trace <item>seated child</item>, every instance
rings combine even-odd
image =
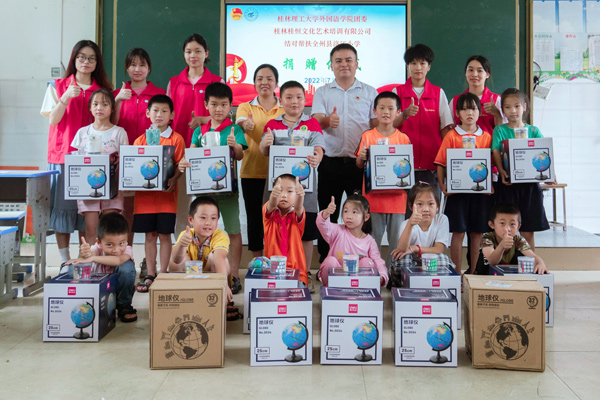
[[[444,252],[450,243],[449,221],[446,215],[437,213],[439,209],[439,199],[436,188],[426,183],[419,183],[409,190],[408,199],[408,206],[412,213],[410,219],[403,222],[400,229],[401,233],[397,248],[392,251],[394,259],[390,267],[390,281],[392,287],[400,287],[402,266],[414,266],[423,254],[438,254],[438,266],[446,266],[455,267],[450,259]]]
[[[96,243],[91,246],[86,241],[85,237],[81,238],[80,252],[81,258],[69,260],[66,264],[73,264],[92,263],[92,273],[115,273],[117,277],[116,289],[118,318],[123,322],[133,322],[137,320],[137,310],[132,307],[132,299],[135,292],[134,286],[136,273],[133,258],[133,249],[127,242],[129,231],[128,223],[122,215],[117,213],[110,213],[102,216],[98,222]]]
[[[269,258],[275,255],[287,256],[287,262],[286,267],[299,270],[299,279],[306,288],[308,284],[308,278],[305,257],[302,244],[302,237],[305,225],[305,213],[303,205],[304,199],[304,188],[299,182],[298,178],[290,174],[283,174],[277,178],[268,202],[263,207],[263,216],[265,251],[265,255]]]
[[[348,197],[342,208],[343,225],[331,223],[329,216],[334,213],[336,208],[335,200],[333,196],[328,207],[319,214],[316,223],[321,234],[330,247],[328,255],[320,266],[319,277],[324,286],[328,286],[328,268],[343,266],[343,254],[353,254],[359,256],[359,267],[376,267],[380,275],[380,286],[385,286],[388,281],[388,274],[385,262],[381,257],[377,244],[371,235],[371,224],[369,208],[369,203],[365,197],[357,193]]]
[[[488,223],[493,232],[484,233],[482,240],[480,253],[475,272],[476,274],[485,275],[489,274],[489,265],[518,265],[518,256],[526,256],[535,258],[534,273],[541,274],[549,273],[542,259],[534,253],[526,239],[518,234],[521,226],[521,215],[519,209],[514,205],[510,203],[497,203],[492,206]]]

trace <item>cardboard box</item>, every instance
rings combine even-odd
[[[187,194],[200,194],[213,193],[236,192],[238,191],[237,169],[232,147],[227,146],[210,147],[192,148],[185,149],[185,159],[191,163],[191,167],[186,170],[186,186]]]
[[[43,341],[48,342],[52,341],[67,342],[98,342],[109,332],[114,328],[116,317],[116,274],[92,274],[89,280],[74,280],[66,274],[62,274],[44,283],[44,304]]]
[[[447,289],[407,289],[393,288],[392,293],[393,297],[395,333],[394,338],[395,365],[404,366],[456,367],[458,342],[457,331],[457,300]]]
[[[448,193],[492,193],[491,157],[491,153],[490,149],[449,149],[447,151],[447,158],[446,181]]]
[[[461,276],[454,271],[454,269],[447,267],[439,267],[436,272],[423,271],[420,267],[403,267],[401,273],[401,283],[403,288],[436,289],[448,289],[452,295],[456,297],[457,301],[457,328],[462,329],[462,315],[461,285]]]
[[[268,184],[268,190],[272,191],[276,178],[285,173],[294,175],[298,177],[301,184],[303,185],[305,192],[312,192],[316,190],[314,186],[315,180],[313,177],[316,172],[307,162],[307,156],[314,154],[314,147],[310,146],[270,146],[269,155]]]
[[[412,145],[371,145],[367,150],[367,160],[364,166],[364,172],[365,192],[368,193],[373,190],[395,190],[410,189],[415,183],[413,166],[414,162]]]
[[[345,272],[342,267],[334,267],[329,270],[328,279],[329,279],[328,284],[330,287],[349,288],[361,288],[376,289],[380,294],[380,275],[376,267],[358,268],[358,273],[353,273]]]
[[[321,324],[321,364],[339,364],[382,365],[383,302],[378,292],[373,289],[360,289],[321,287],[321,306],[322,311]]]
[[[529,138],[527,139],[507,139],[502,142],[502,156],[504,165],[504,169],[508,172],[510,182],[515,183],[536,183],[551,182],[555,181],[554,165],[553,142],[552,138]]]
[[[169,179],[174,176],[176,166],[174,160],[175,146],[121,146],[120,152],[119,190],[126,191],[161,191],[167,188]]]
[[[519,273],[518,266],[508,265],[497,265],[495,266],[490,266],[490,275],[509,276],[514,276],[514,275],[531,277],[537,280],[544,288],[546,292],[545,309],[545,325],[548,327],[554,327],[554,275],[551,273],[540,275],[541,274],[523,273]]]
[[[308,288],[297,288],[281,289],[253,289],[251,295],[252,310],[250,366],[298,365],[312,365],[312,301]]]
[[[465,275],[464,303],[465,307],[465,342],[467,354],[471,357],[473,368],[491,368],[534,371],[545,371],[545,290],[534,278],[522,276],[497,276]]]
[[[285,274],[272,275],[270,270],[255,269],[253,270],[248,270],[244,283],[244,314],[243,333],[250,333],[251,315],[251,289],[268,288],[298,288],[299,270],[291,269],[287,269]]]
[[[227,280],[225,274],[207,274],[199,275],[177,274],[160,274],[150,288],[150,369],[202,368],[224,366],[224,358]]]
[[[64,196],[66,200],[107,200],[115,197],[118,193],[118,168],[119,152],[92,154],[88,154],[84,152],[71,152],[65,156],[65,162],[64,171],[65,175]]]

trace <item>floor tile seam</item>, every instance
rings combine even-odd
[[[165,383],[166,381],[173,372],[175,370],[169,370],[169,373],[168,373],[160,384],[160,385],[152,397],[152,400],[156,399],[156,397],[160,391],[162,387]]]
[[[23,336],[21,340],[16,343],[12,346],[8,348],[2,353],[0,353],[0,355],[3,355],[9,351],[13,350],[14,349],[30,337],[40,331],[40,328],[34,328],[36,329],[29,334],[30,335]]]
[[[546,363],[547,368],[551,370],[558,379],[567,387],[576,398],[581,400],[581,398],[574,390],[571,386],[567,384],[563,378],[550,366]],[[539,391],[538,391],[540,386],[538,384],[538,390],[536,390],[536,392],[538,395],[539,398]]]

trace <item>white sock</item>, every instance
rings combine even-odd
[[[70,260],[71,259],[70,256],[69,247],[65,247],[67,248],[59,248],[59,250],[60,260],[61,264],[66,262]]]

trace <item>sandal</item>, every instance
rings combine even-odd
[[[242,313],[240,313],[238,308],[233,306],[233,302],[230,302],[227,306],[227,321],[235,321],[242,318]]]
[[[124,306],[118,309],[118,316],[121,322],[127,323],[136,321],[138,317],[137,316],[137,310],[131,307],[133,306],[129,305],[128,306]],[[133,317],[127,318],[128,315],[134,315]]]
[[[234,276],[231,276],[231,282],[230,287],[233,295],[234,294],[238,294],[242,289],[242,287],[240,279]]]
[[[146,258],[144,258],[140,264],[140,270],[139,277],[141,280],[144,276],[148,275],[146,260]]]
[[[155,276],[147,275],[143,278],[143,281],[138,282],[136,285],[136,291],[142,293],[148,293],[149,289],[149,288],[154,280],[155,280]],[[151,281],[150,283],[146,283],[146,279]]]

